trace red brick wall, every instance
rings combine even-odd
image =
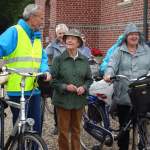
[[[57,23],[61,23],[61,22],[65,23],[71,28],[76,28],[80,30],[86,35],[87,39],[87,43],[89,46],[90,47],[98,47],[99,43],[99,37],[98,30],[96,26],[99,24],[100,18],[100,8],[101,4],[100,1],[96,0],[71,0],[73,1],[67,0],[58,0],[57,7]]]
[[[100,1],[98,0],[65,0],[58,0],[57,3],[57,17],[59,22],[67,22],[68,24],[79,25],[83,25],[81,26],[88,25],[98,24],[100,19]]]
[[[49,43],[51,40],[55,38],[55,34],[56,18],[56,0],[35,0],[35,3],[39,5],[44,8],[44,21],[42,26],[41,29],[43,37],[43,46],[46,47]]]
[[[130,4],[124,5],[118,5],[122,0],[86,0],[35,0],[35,2],[45,7],[45,22],[43,25],[44,32],[44,36],[43,40],[45,45],[46,45],[45,40],[48,39],[50,42],[54,37],[55,39],[55,26],[59,23],[65,23],[71,28],[76,28],[80,29],[83,33],[85,33],[89,47],[92,47],[99,48],[105,51],[114,43],[120,34],[124,31],[125,25],[129,22],[133,22],[137,24],[140,28],[141,31],[143,31],[143,0],[131,0],[134,1]],[[148,19],[149,27],[150,25],[150,0],[147,1],[149,1]],[[149,29],[149,40],[150,38],[150,27]],[[46,7],[47,5],[48,3],[50,7]],[[49,34],[49,38],[50,39],[44,37],[47,37]],[[47,29],[49,26],[49,30]]]
[[[49,35],[50,23],[50,6],[49,1],[47,1],[45,7],[45,16],[44,14],[45,18],[44,16],[45,23],[44,24],[43,32],[44,38],[43,36],[44,41],[43,42],[44,46],[48,44],[49,39]]]
[[[142,31],[141,26],[142,28],[143,20],[143,1],[141,0],[133,0],[133,3],[124,5],[120,5],[118,4],[122,1],[120,0],[118,0],[116,4],[116,0],[111,0],[111,5],[109,0],[104,0],[106,1],[101,1],[101,16],[100,20],[101,24],[100,35],[100,43],[99,47],[104,48],[102,49],[107,50],[114,42],[118,37],[124,30],[125,27],[128,22],[133,22],[137,23],[138,26],[140,26],[140,30]]]

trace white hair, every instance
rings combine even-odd
[[[34,4],[30,4],[28,5],[24,8],[23,17],[25,20],[29,19],[30,16],[36,13],[39,8],[38,5]]]
[[[62,31],[67,32],[69,30],[67,26],[65,25],[67,24],[58,24],[56,27],[56,33],[61,30]]]

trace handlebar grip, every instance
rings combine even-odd
[[[95,76],[93,77],[95,81],[99,81],[103,79],[103,78],[99,76]]]
[[[110,76],[110,80],[116,80],[118,78],[116,76],[112,76],[111,78]]]

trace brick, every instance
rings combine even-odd
[[[106,52],[109,47],[115,42],[118,37],[124,30],[125,25],[129,22],[134,22],[140,27],[140,31],[143,31],[143,0],[133,0],[133,2],[129,5],[118,6],[118,5],[122,0],[86,0],[35,0],[36,3],[39,4],[45,8],[45,18],[42,29],[43,33],[43,42],[45,47],[49,43],[47,42],[46,44],[46,37],[48,37],[50,41],[55,38],[55,26],[59,23],[65,23],[71,28],[76,28],[80,30],[85,34],[87,38],[88,46],[92,48],[98,48]],[[148,17],[149,33],[148,37],[150,41],[150,2],[148,5]]]

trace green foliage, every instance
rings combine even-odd
[[[10,25],[17,23],[18,18],[22,15],[23,10],[26,5],[30,3],[34,3],[34,0],[0,0],[0,20],[4,19],[3,18],[7,20],[9,22],[9,26]]]

